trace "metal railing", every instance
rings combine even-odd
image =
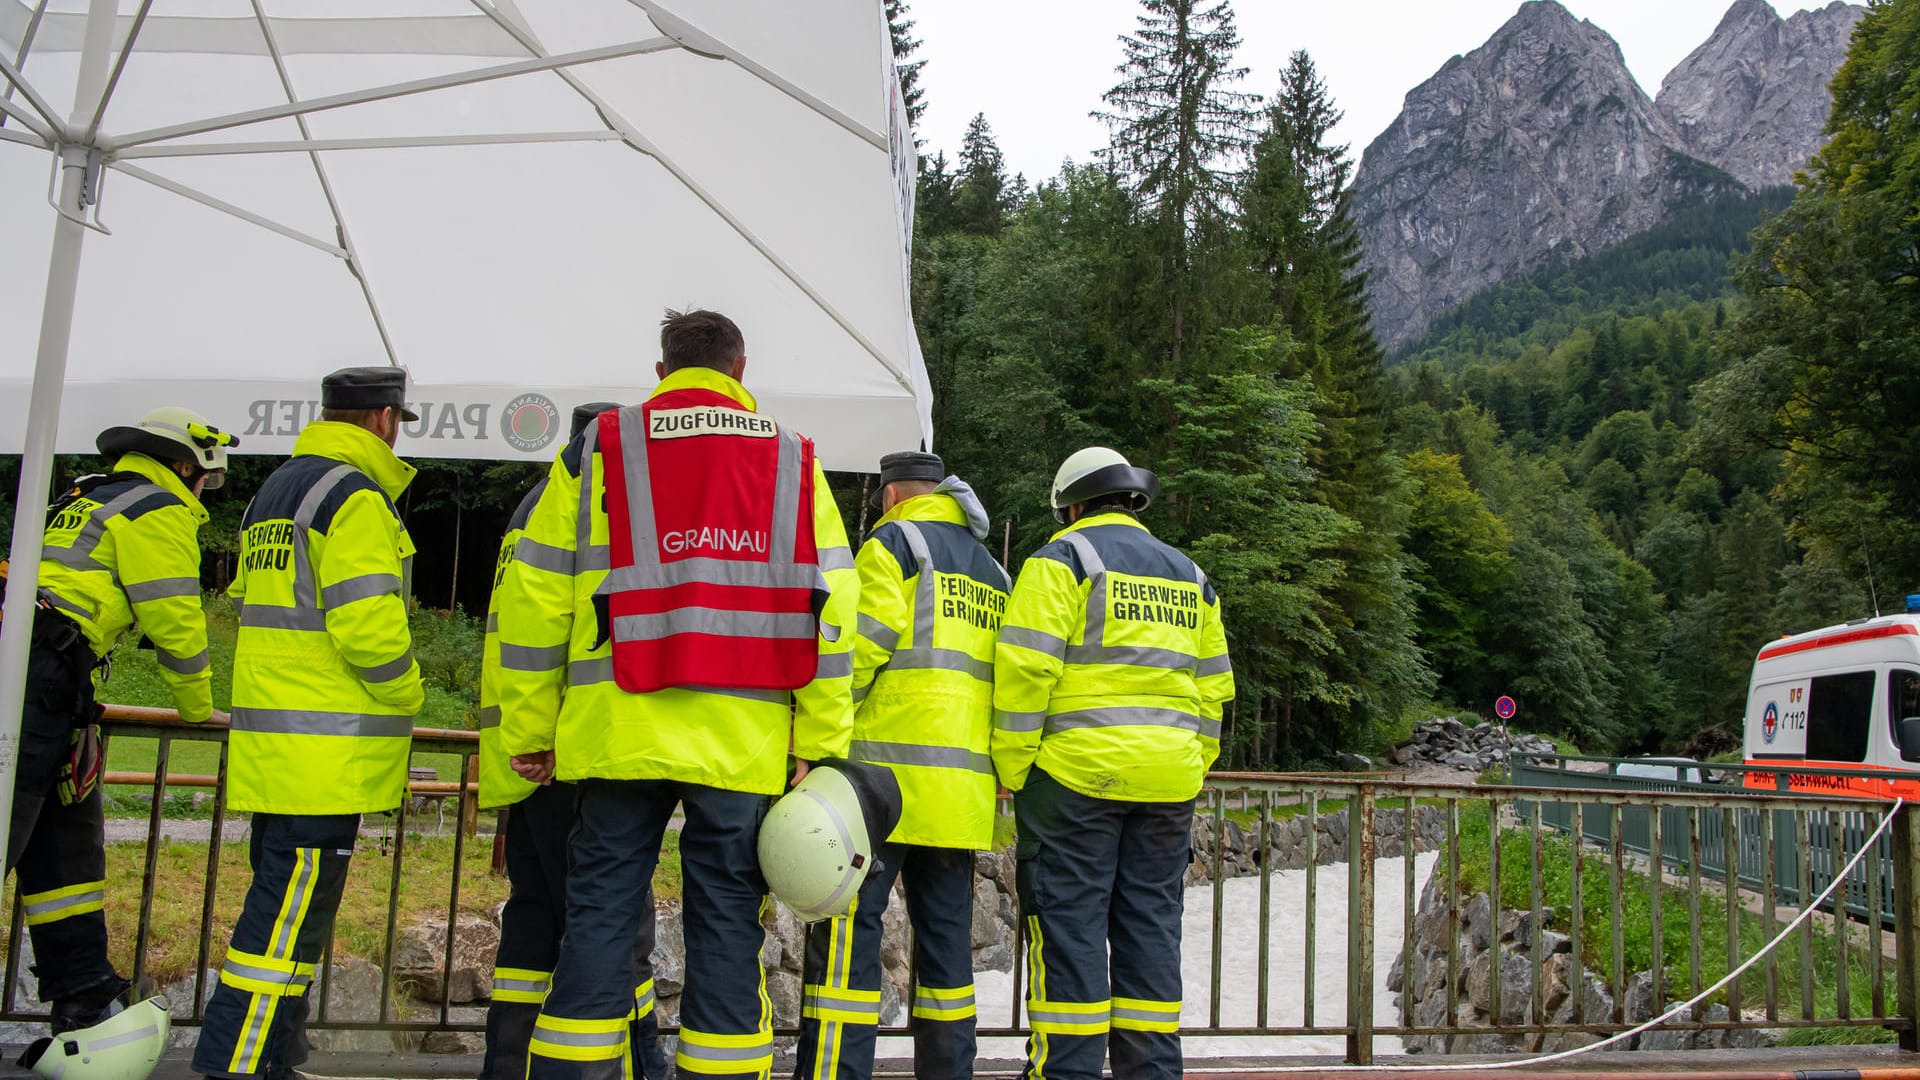
[[[1777,888],[1791,875],[1805,894],[1825,858],[1840,859],[1850,830],[1833,827],[1823,847],[1810,843],[1815,822],[1853,814],[1869,832],[1891,808],[1854,799],[1746,791],[1670,792],[1527,787],[1419,785],[1369,777],[1217,773],[1195,805],[1207,883],[1189,890],[1189,904],[1211,901],[1208,938],[1189,937],[1187,1036],[1319,1037],[1339,1041],[1348,1063],[1370,1064],[1378,1038],[1471,1040],[1483,1036],[1538,1041],[1560,1035],[1600,1036],[1629,1029],[1627,919],[1651,919],[1651,942],[1664,941],[1664,921],[1686,920],[1687,956],[1652,947],[1649,965],[1656,1012],[1738,963],[1755,932],[1778,930]],[[1920,829],[1910,808],[1893,820],[1887,861],[1865,859],[1866,895],[1890,895],[1897,924],[1890,958],[1875,941],[1807,924],[1797,938],[1724,993],[1724,1019],[1699,1009],[1664,1026],[1686,1032],[1833,1027],[1885,1027],[1914,1050],[1919,997]],[[224,838],[225,729],[119,712],[107,723],[111,738],[157,740],[149,815],[134,936],[134,976],[146,974],[172,746],[186,739],[220,744],[199,917],[192,1010],[179,1024],[199,1024],[210,971],[221,959],[215,930]],[[395,960],[403,884],[424,887],[408,866],[408,806],[395,813],[384,919],[379,1018],[359,1021],[330,1015],[333,942],[321,969],[310,1026],[316,1029],[473,1032],[482,1024],[453,1016],[448,999],[456,961],[465,830],[453,836],[437,1017],[411,1020],[394,1004]],[[1495,976],[1470,987],[1469,964],[1482,951],[1462,935],[1481,892],[1496,930],[1507,912],[1565,936],[1564,945],[1543,932],[1493,958]],[[1416,1024],[1413,945],[1435,925],[1444,944],[1430,959],[1446,995],[1440,1022]],[[1589,973],[1608,987],[1611,1009],[1590,1016],[1582,993],[1559,1023],[1548,1013],[1544,975],[1549,965],[1565,969],[1567,985],[1584,988]],[[980,1012],[980,1037],[1024,1037],[1023,964],[1016,958],[1005,1002]],[[13,905],[0,1020],[35,1020],[15,998],[23,921],[17,896]],[[465,776],[478,748],[473,732],[417,731],[414,751],[455,755]],[[1645,821],[1652,846],[1664,851],[1680,820],[1690,858],[1685,863],[1632,857],[1630,821]],[[1399,1016],[1376,1011],[1377,986],[1398,937],[1405,995]],[[1708,869],[1708,821],[1719,821],[1730,873]],[[1725,959],[1703,955],[1702,929],[1724,925]],[[1757,850],[1758,896],[1748,892],[1742,855]],[[1525,962],[1532,978],[1508,989],[1499,971]],[[454,792],[464,818],[474,796],[471,784],[440,781]],[[1402,810],[1398,849],[1381,824]],[[1398,894],[1399,917],[1380,918],[1379,902]],[[1783,847],[1796,859],[1793,875],[1776,870]],[[1586,885],[1602,880],[1606,900],[1592,905]],[[1552,827],[1563,812],[1575,844]],[[1205,982],[1192,976],[1204,954]]]
[[[1828,817],[1797,821],[1791,814],[1761,809],[1763,799],[1738,806],[1731,819],[1716,814],[1697,821],[1678,808],[1668,808],[1656,816],[1642,809],[1623,820],[1626,848],[1636,854],[1649,857],[1657,842],[1668,867],[1684,871],[1697,860],[1704,875],[1723,879],[1730,857],[1742,887],[1776,896],[1781,903],[1796,906],[1827,888],[1835,872],[1874,830],[1868,812],[1857,808],[1877,801],[1840,795],[1851,808]],[[1535,787],[1715,793],[1731,797],[1770,795],[1769,788],[1785,792],[1788,775],[1807,772],[1806,764],[1774,766],[1657,763],[1677,770],[1730,779],[1723,783],[1617,775],[1619,765],[1645,764],[1628,759],[1540,754],[1515,756],[1509,771],[1514,784]],[[1876,916],[1884,928],[1893,928],[1897,914],[1891,837],[1880,839],[1877,855],[1864,860],[1838,892],[1849,915],[1862,919]],[[1564,834],[1572,830],[1571,803],[1553,803],[1542,806],[1548,825]],[[1591,843],[1610,843],[1610,820],[1588,815],[1582,833]],[[1822,768],[1823,775],[1883,781],[1894,775],[1885,770]],[[1606,766],[1607,772],[1576,771],[1582,766]],[[1766,786],[1741,786],[1757,776]],[[1729,828],[1736,841],[1729,846]]]

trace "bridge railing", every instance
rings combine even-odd
[[[1253,1037],[1272,1052],[1299,1053],[1291,1038],[1310,1037],[1362,1065],[1397,1038],[1455,1050],[1530,1049],[1596,1039],[1634,1027],[1627,985],[1645,969],[1656,1012],[1694,995],[1782,925],[1781,888],[1790,876],[1802,897],[1892,811],[1890,802],[1745,791],[1644,791],[1410,784],[1385,776],[1216,773],[1198,799],[1188,905],[1206,916],[1190,920],[1184,942],[1186,995],[1182,1032],[1191,1037]],[[1810,920],[1787,945],[1716,998],[1664,1025],[1667,1031],[1720,1033],[1805,1028],[1883,1029],[1915,1049],[1920,972],[1915,906],[1920,894],[1920,834],[1911,808],[1892,820],[1886,860],[1865,859],[1863,894],[1890,896],[1897,921],[1893,933]],[[155,952],[155,902],[178,914],[193,907],[193,1007],[177,1023],[192,1027],[224,953],[226,918],[247,882],[224,863],[240,856],[225,817],[226,730],[147,711],[117,710],[107,722],[110,740],[153,740],[152,796],[137,875],[109,881],[111,933],[133,935],[133,974],[145,975]],[[313,1029],[475,1032],[482,1024],[454,1014],[444,991],[434,1015],[394,1004],[395,956],[402,909],[421,911],[419,896],[445,897],[446,936],[438,958],[441,988],[452,983],[463,896],[499,889],[484,861],[467,857],[464,829],[409,863],[410,846],[422,843],[402,805],[380,847],[388,863],[356,858],[356,874],[374,875],[386,893],[376,932],[363,927],[351,954],[381,967],[378,1017],[344,1020],[332,1012],[334,949],[348,950],[339,927],[314,988]],[[205,839],[166,841],[184,831],[166,815],[174,749],[188,740],[218,745]],[[1009,976],[981,976],[980,1037],[1025,1037],[1024,965],[1016,960]],[[0,1020],[36,1020],[16,997],[24,918],[13,900]],[[464,777],[478,748],[473,732],[416,731],[415,753],[451,756]],[[161,883],[160,867],[205,844],[197,896]],[[1579,992],[1570,1007],[1554,1007],[1552,981],[1584,989],[1590,976],[1608,990],[1598,1016]],[[418,794],[456,799],[464,818],[475,796],[471,784],[427,781]],[[1397,966],[1405,1007],[1386,1007],[1381,985]],[[1652,859],[1679,836],[1688,859]],[[1734,856],[1712,865],[1704,856],[1716,846]]]

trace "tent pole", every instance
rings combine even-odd
[[[48,505],[54,449],[85,227],[62,214],[56,219],[14,519],[6,600],[0,619],[0,794],[0,838],[9,834],[31,632],[45,522],[42,508]],[[60,201],[78,219],[82,169],[64,168]]]
[[[87,154],[62,155],[59,213],[56,217],[23,453],[4,608],[0,608],[0,841],[10,836],[31,635],[45,525],[43,508],[47,505],[85,230],[82,193],[85,187]],[[91,0],[77,81],[74,108],[76,120],[95,107],[103,90],[117,7],[115,0]]]

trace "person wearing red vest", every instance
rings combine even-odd
[[[500,744],[522,778],[578,783],[577,819],[569,844],[566,933],[529,1047],[529,1080],[623,1080],[633,1001],[632,947],[663,835],[677,807],[685,811],[680,837],[687,960],[676,1062],[680,1075],[762,1077],[773,1067],[771,1010],[759,957],[764,938],[758,917],[767,891],[757,860],[756,836],[770,797],[787,787],[790,748],[797,781],[813,760],[846,757],[852,739],[852,658],[859,584],[845,530],[810,441],[764,415],[739,381],[747,363],[742,335],[723,314],[670,312],[661,329],[660,385],[646,402],[603,414],[561,453],[498,587]]]

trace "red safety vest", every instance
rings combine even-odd
[[[603,414],[589,432],[581,460],[591,461],[597,439],[604,475],[612,561],[607,587],[615,682],[624,690],[641,694],[676,686],[792,690],[813,680],[817,665],[818,611],[828,592],[817,562],[812,516],[814,455],[812,442],[712,390],[689,388]],[[583,497],[591,483],[583,476]]]

